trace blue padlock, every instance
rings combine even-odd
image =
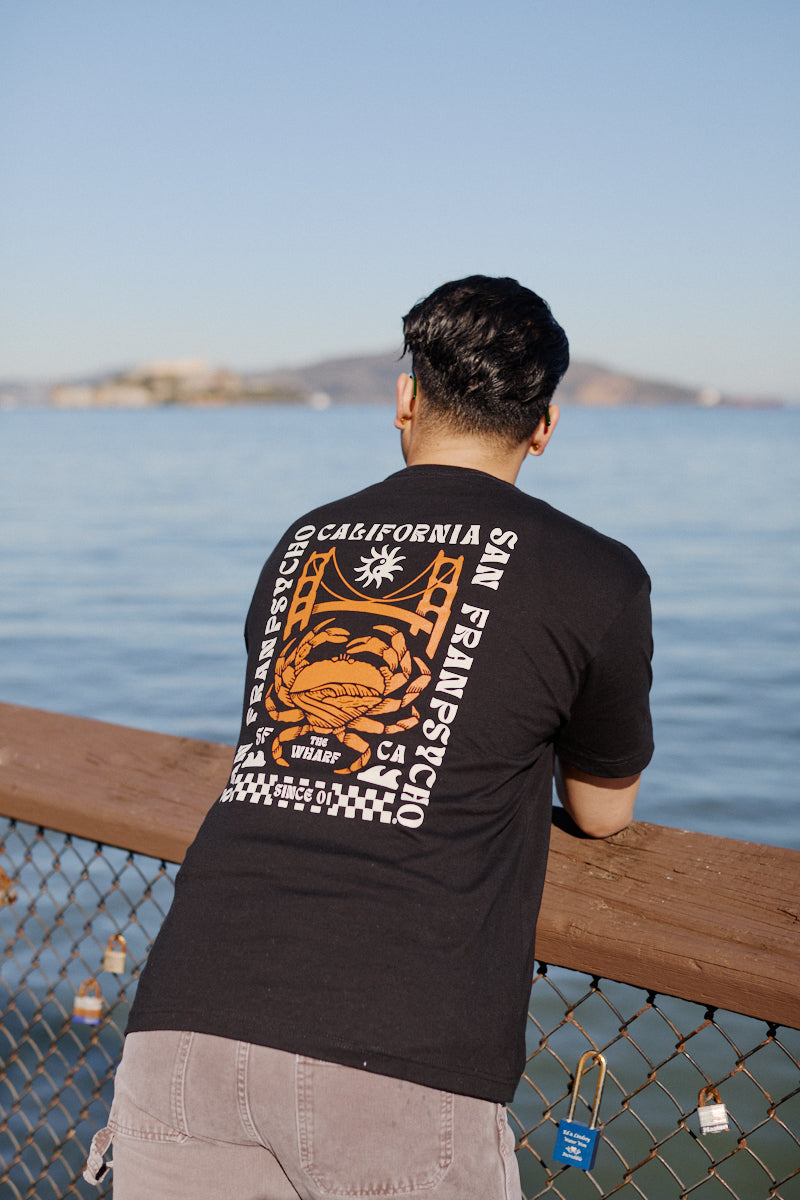
[[[595,1164],[599,1140],[600,1130],[596,1128],[601,1096],[607,1069],[606,1061],[603,1055],[594,1051],[587,1051],[580,1057],[575,1076],[567,1117],[559,1122],[553,1157],[557,1161],[589,1171]],[[599,1067],[598,1078],[588,1126],[573,1119],[582,1079],[589,1060],[595,1060]]]

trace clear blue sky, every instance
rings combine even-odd
[[[795,0],[333,0],[0,0],[0,378],[64,377],[161,357],[198,357],[244,370],[398,346],[401,313],[439,282],[474,272],[514,275],[546,297],[570,335],[574,354],[647,375],[740,391],[800,396],[798,196],[800,7]]]

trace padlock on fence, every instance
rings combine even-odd
[[[118,933],[110,936],[105,949],[102,966],[103,970],[111,973],[120,974],[124,973],[126,962],[126,941],[123,935]]]
[[[9,905],[13,904],[17,898],[17,893],[10,878],[1,866],[0,868],[0,906]]]
[[[103,1001],[100,987],[95,978],[89,978],[82,983],[75,998],[72,1018],[73,1022],[95,1025],[100,1024],[103,1013]]]
[[[587,1051],[580,1058],[576,1071],[567,1117],[559,1122],[553,1157],[557,1161],[586,1170],[591,1169],[595,1163],[599,1140],[600,1130],[596,1128],[601,1097],[607,1069],[606,1061],[603,1055],[594,1051]],[[593,1059],[598,1063],[599,1071],[591,1112],[590,1122],[588,1126],[573,1119],[582,1079],[588,1062]]]
[[[698,1115],[701,1135],[728,1131],[729,1127],[726,1106],[721,1100],[720,1095],[716,1087],[709,1085],[700,1090],[698,1098]],[[709,1095],[714,1102],[708,1103]]]

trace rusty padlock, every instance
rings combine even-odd
[[[701,1135],[728,1131],[729,1127],[726,1107],[721,1100],[719,1092],[716,1087],[709,1085],[700,1090],[698,1098],[698,1115]],[[715,1103],[708,1103],[709,1095]]]
[[[102,965],[103,970],[111,973],[120,974],[124,973],[126,962],[126,941],[123,935],[118,933],[110,936],[105,949]]]
[[[91,977],[82,983],[75,998],[72,1018],[73,1022],[96,1025],[101,1022],[103,1011],[103,1002],[101,990],[95,978]]]
[[[0,906],[13,904],[17,898],[17,893],[11,880],[2,867],[0,867]]]

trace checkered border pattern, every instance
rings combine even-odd
[[[286,775],[282,777],[277,774],[256,773],[248,776],[238,775],[221,795],[220,802],[245,802],[275,806],[299,812],[326,813],[330,816],[342,816],[352,819],[357,816],[366,821],[376,820],[385,824],[393,822],[394,792],[386,791],[381,795],[375,787],[360,788],[357,784],[346,785],[337,781],[329,783]]]

